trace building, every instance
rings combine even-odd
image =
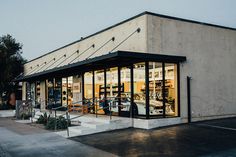
[[[23,82],[22,93],[23,100],[31,99],[36,101],[36,104],[40,104],[41,110],[56,106],[76,104],[86,104],[85,101],[92,101],[93,107],[86,110],[87,114],[94,114],[95,110],[98,114],[107,114],[110,110],[114,116],[131,116],[135,119],[145,119],[150,128],[156,127],[159,119],[165,119],[163,126],[172,124],[185,123],[189,121],[196,121],[227,117],[231,117],[236,115],[236,83],[233,82],[236,78],[236,29],[173,17],[147,12],[138,15],[103,30],[57,49],[44,55],[27,62],[24,66],[24,75],[17,80]],[[106,108],[110,103],[111,107]]]

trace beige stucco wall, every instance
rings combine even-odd
[[[236,115],[236,82],[235,84],[236,76],[236,31],[203,25],[169,19],[148,15],[148,27],[147,52],[152,53],[187,56],[187,62],[183,63],[180,68],[181,104],[181,117],[187,117],[187,100],[186,79],[187,75],[192,77],[191,84],[191,94],[192,112],[193,120],[199,120],[225,116]]]
[[[47,62],[48,62],[54,58],[56,58],[56,60],[65,54],[69,56],[78,50],[82,53],[84,51],[90,47],[91,45],[95,44],[95,48],[92,48],[87,51],[82,55],[76,61],[80,61],[85,59],[91,54],[98,49],[105,43],[113,37],[115,37],[115,42],[111,41],[109,42],[102,48],[94,54],[91,58],[105,54],[109,53],[109,52],[138,28],[142,28],[140,33],[136,33],[132,36],[115,50],[113,51],[122,50],[131,51],[146,52],[147,49],[146,44],[146,15],[144,15],[124,23],[112,28],[91,37],[75,43],[71,45],[54,52],[25,64],[25,75],[34,73],[30,73],[31,70],[32,72],[36,66],[37,68],[37,65],[42,65],[42,63]],[[75,54],[60,65],[65,65],[67,64],[79,54]],[[53,68],[59,63],[64,60],[63,59],[63,58],[53,65],[51,68]],[[44,66],[41,71],[45,69],[50,66],[53,62],[49,64]],[[33,69],[29,69],[32,65]],[[35,68],[35,72],[37,71]],[[36,69],[40,69],[40,66],[39,68]]]

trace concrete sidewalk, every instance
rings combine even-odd
[[[1,118],[6,117],[13,117],[15,115],[15,111],[13,110],[0,110],[0,118],[3,117]]]
[[[8,118],[0,118],[0,157],[33,157],[31,156],[38,157],[65,157],[67,156],[69,157],[80,156],[97,157],[116,156],[112,154],[92,147],[87,145],[64,138],[52,132],[49,132],[39,128],[32,129],[32,126],[25,124],[17,124],[12,120]]]

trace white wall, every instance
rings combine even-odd
[[[187,56],[187,62],[181,64],[180,71],[181,94],[180,98],[181,104],[181,117],[187,117],[187,101],[186,76],[192,76],[191,87],[192,112],[193,120],[199,120],[225,116],[236,115],[236,83],[234,83],[236,79],[236,31],[203,25],[169,19],[148,15],[148,52],[151,53]]]

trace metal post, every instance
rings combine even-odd
[[[68,111],[66,111],[67,124],[67,135],[69,138],[69,118]]]
[[[162,83],[163,81],[162,87],[162,91],[163,105],[163,118],[167,117],[166,116],[166,110],[165,97],[166,97],[165,92],[165,64],[166,63],[162,62]]]
[[[188,110],[188,123],[191,123],[191,98],[190,83],[191,77],[187,76],[187,96]]]
[[[117,101],[118,105],[118,115],[121,116],[121,105],[120,107],[121,103],[121,78],[120,74],[121,76],[120,72],[121,68],[119,66],[118,69],[118,103]]]
[[[95,98],[95,113],[97,119],[97,98]]]
[[[133,108],[134,104],[134,77],[133,64],[130,66],[130,75],[131,79],[130,77],[131,81],[130,79],[131,84],[130,85],[131,91],[131,95],[130,100],[131,98],[130,107],[130,118],[133,119],[134,117],[134,111],[133,113],[134,109],[134,106]]]
[[[109,102],[109,106],[110,116],[110,121],[112,119],[112,115],[111,108],[111,104]]]
[[[57,120],[56,113],[56,109],[55,111],[55,132],[57,129]]]
[[[150,118],[149,111],[150,111],[149,106],[150,106],[149,103],[149,62],[145,62],[145,87],[146,85],[145,89],[145,93],[146,101],[145,99],[146,105],[146,119],[149,119]]]

